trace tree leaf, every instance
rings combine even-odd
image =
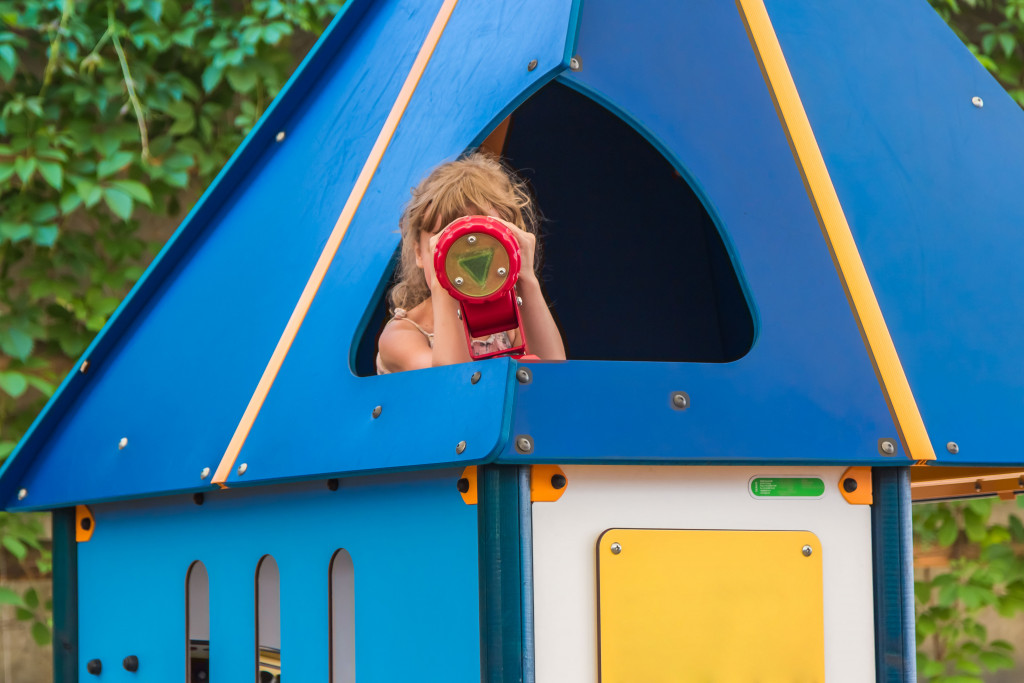
[[[153,199],[150,190],[140,182],[131,180],[115,180],[110,183],[110,187],[115,187],[131,197],[133,199],[146,205],[151,207],[153,204]]]
[[[61,190],[63,186],[63,169],[60,163],[51,161],[40,161],[38,164],[38,171],[45,181],[57,190]]]
[[[0,540],[0,544],[19,560],[23,560],[27,554],[27,547],[18,539],[9,535],[4,535]]]
[[[52,637],[50,628],[41,622],[37,621],[33,625],[31,629],[31,636],[38,646],[43,646],[50,644]]]
[[[57,225],[48,225],[38,226],[34,229],[33,242],[39,246],[48,247],[52,247],[55,243],[59,234],[59,230]]]
[[[12,326],[5,329],[0,329],[0,350],[6,355],[24,361],[32,352],[34,345],[34,341],[31,335],[21,328]]]
[[[37,608],[39,605],[39,599],[37,591],[33,588],[29,588],[23,595],[24,602],[26,607],[33,609]]]
[[[24,603],[22,596],[9,587],[0,585],[0,605],[7,605],[22,606]]]
[[[103,188],[103,196],[107,205],[114,214],[124,220],[128,220],[131,216],[133,209],[133,200],[128,194],[116,188],[111,187]]]
[[[104,178],[114,174],[126,167],[135,159],[135,155],[126,151],[118,151],[110,156],[101,160],[97,165],[97,172],[100,178]]]

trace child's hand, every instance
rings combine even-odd
[[[424,259],[423,267],[424,273],[428,286],[432,291],[440,288],[435,286],[437,282],[434,269],[434,259],[437,243],[440,237],[444,232],[444,228],[430,237],[428,244],[428,257]]]
[[[516,239],[520,248],[521,265],[520,278],[535,278],[534,263],[534,258],[536,247],[536,235],[523,230],[518,227],[513,223],[501,219],[496,217],[492,217],[502,222],[510,231]]]

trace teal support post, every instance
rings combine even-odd
[[[76,517],[74,508],[59,508],[52,513],[53,555],[53,639],[54,683],[78,683],[78,611]]]
[[[876,679],[879,683],[913,683],[917,681],[916,668],[915,613],[913,582],[913,540],[909,467],[873,468],[872,543],[874,573],[875,611]]]
[[[481,680],[485,683],[519,683],[524,677],[522,652],[523,638],[521,545],[520,540],[520,486],[518,466],[481,466],[478,471],[478,514],[480,570],[481,648]]]

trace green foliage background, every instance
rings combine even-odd
[[[179,220],[246,135],[284,83],[297,61],[295,42],[309,44],[344,3],[317,0],[0,0],[0,460],[7,457],[57,384],[118,305],[169,234],[141,227],[162,219]],[[48,574],[51,564],[41,516],[0,514],[0,543],[29,573]],[[0,604],[15,604],[18,618],[32,622],[32,634],[40,645],[50,641],[49,608],[32,589],[23,595],[0,586]]]
[[[62,377],[113,312],[168,234],[139,228],[160,219],[177,221],[218,171],[271,101],[296,63],[294,40],[318,34],[343,3],[312,0],[0,0],[0,460],[6,458]],[[978,553],[956,551],[950,568],[918,583],[921,677],[933,683],[981,681],[982,672],[1012,666],[1011,644],[989,640],[977,617],[988,606],[1009,617],[1024,608],[1024,562],[1010,542],[1024,542],[1024,527],[1015,515],[1004,524],[990,522],[991,501],[919,506],[914,515],[919,542],[957,549],[973,543]],[[1024,0],[930,0],[935,8],[1018,102],[1024,105]],[[31,572],[48,575],[50,560],[40,516],[0,514],[0,545]],[[49,608],[33,590],[22,594],[0,586],[0,604],[13,604],[40,644],[50,641]]]

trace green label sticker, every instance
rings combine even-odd
[[[756,497],[773,497],[777,498],[798,497],[819,497],[823,495],[825,488],[823,480],[815,477],[756,477],[750,481],[751,493]]]

